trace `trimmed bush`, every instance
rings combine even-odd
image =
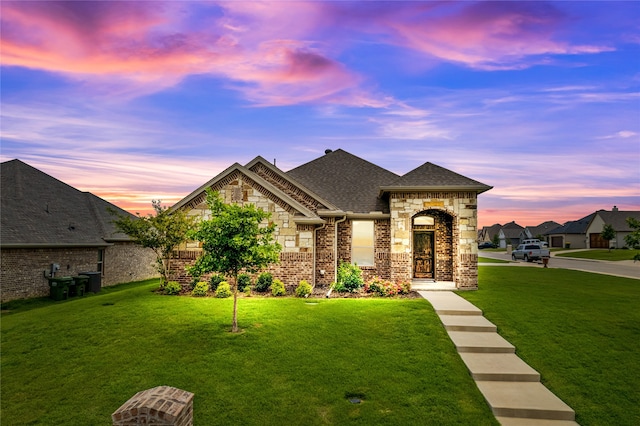
[[[182,289],[181,285],[178,282],[174,281],[168,281],[164,288],[164,293],[168,295],[176,295],[180,293]]]
[[[311,294],[312,290],[312,286],[305,280],[301,280],[297,288],[295,290],[295,295],[298,297],[306,297]]]
[[[273,277],[271,273],[265,272],[260,274],[258,278],[255,286],[255,290],[258,292],[264,292],[268,291],[271,286],[273,282]]]
[[[210,281],[210,285],[211,291],[215,292],[217,289],[219,284],[226,280],[225,279],[224,275],[220,274],[215,274],[211,276]]]
[[[200,281],[202,282],[197,283],[191,292],[192,296],[198,297],[202,297],[206,296],[209,288],[209,283]]]
[[[232,296],[231,288],[229,283],[225,281],[223,281],[219,283],[215,292],[215,297],[218,298],[227,298],[231,296]]]
[[[400,294],[409,294],[411,290],[411,282],[401,282],[393,283],[390,281],[382,279],[378,277],[375,277],[370,281],[364,284],[364,291],[368,293],[372,293],[378,296],[383,297],[387,297],[394,296]]]
[[[342,292],[356,292],[363,286],[364,282],[362,276],[362,272],[357,265],[344,262],[341,262],[338,269],[337,280],[337,285],[333,288],[337,291]]]
[[[284,284],[281,280],[277,279],[274,279],[272,284],[271,287],[271,291],[273,296],[282,296],[286,295],[286,290]]]
[[[244,291],[246,287],[251,287],[252,284],[250,275],[246,273],[238,274],[237,283],[239,293]]]

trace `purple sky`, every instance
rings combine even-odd
[[[152,198],[170,206],[233,163],[244,164],[260,154],[285,171],[323,155],[325,149],[343,149],[401,175],[429,161],[495,187],[479,199],[479,225],[516,221],[522,225],[536,225],[545,220],[575,220],[599,209],[640,210],[640,2],[228,2],[1,2],[1,160],[19,159],[79,189],[89,191],[133,212],[149,212]]]

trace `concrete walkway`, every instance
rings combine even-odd
[[[503,426],[576,426],[574,411],[540,383],[540,374],[515,355],[515,347],[498,334],[496,326],[483,317],[481,310],[451,291],[424,291],[418,290],[419,294],[430,302],[436,311],[462,359],[497,419]]]

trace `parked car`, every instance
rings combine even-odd
[[[522,259],[528,262],[531,262],[535,260],[540,260],[544,258],[549,258],[551,252],[547,249],[542,247],[538,244],[520,244],[517,249],[512,252],[512,260]]]
[[[521,244],[537,244],[544,248],[547,247],[548,247],[548,243],[545,241],[541,241],[538,239],[526,239],[522,241]]]
[[[481,249],[492,248],[496,248],[496,246],[491,242],[485,241],[487,242],[482,242],[478,244],[478,248]]]

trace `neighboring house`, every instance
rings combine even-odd
[[[559,247],[581,249],[587,248],[587,239],[586,235],[587,229],[595,213],[594,213],[575,221],[570,221],[561,226],[550,231],[546,235],[551,247]]]
[[[270,267],[270,271],[288,286],[295,286],[303,279],[320,286],[328,286],[336,280],[338,262],[355,262],[363,271],[365,280],[375,276],[391,280],[421,279],[454,282],[457,288],[477,289],[477,196],[491,187],[428,162],[402,176],[398,175],[342,150],[326,151],[322,157],[285,172],[258,156],[245,166],[234,164],[174,205],[174,209],[187,209],[190,214],[205,217],[210,213],[205,203],[205,188],[211,188],[220,193],[226,203],[251,203],[272,214],[271,220],[277,225],[276,238],[283,248],[279,264]],[[198,243],[192,243],[176,254],[176,273],[183,272],[182,283],[191,280],[184,272],[184,265],[198,256]]]
[[[493,242],[495,236],[497,235],[499,236],[500,229],[502,228],[502,224],[495,224],[491,226],[486,226],[481,229],[478,234],[478,242]]]
[[[157,276],[154,252],[133,244],[126,235],[117,233],[111,222],[113,218],[107,209],[112,208],[122,215],[127,212],[88,192],[82,192],[62,182],[19,160],[11,160],[0,164],[1,207],[0,256],[0,300],[4,302],[16,299],[49,295],[49,286],[45,274],[49,275],[52,263],[61,266],[55,276],[73,276],[86,271],[101,271],[101,284],[105,286]]]
[[[627,219],[630,216],[640,221],[640,211],[619,211],[615,205],[612,211],[601,210],[594,213],[586,229],[585,238],[589,248],[622,248],[626,246],[625,240],[625,236],[630,234],[633,230],[628,226]],[[609,242],[603,239],[601,235],[605,223],[611,225],[616,232],[615,238]]]
[[[562,225],[554,221],[547,221],[537,226],[531,227],[525,227],[527,233],[532,236],[529,238],[536,238],[542,241],[546,240],[545,236],[548,232],[561,226]]]
[[[500,242],[499,247],[502,248],[506,248],[509,244],[513,247],[517,247],[520,243],[521,240],[532,238],[532,237],[525,228],[512,221],[504,225],[500,230],[498,234]]]

